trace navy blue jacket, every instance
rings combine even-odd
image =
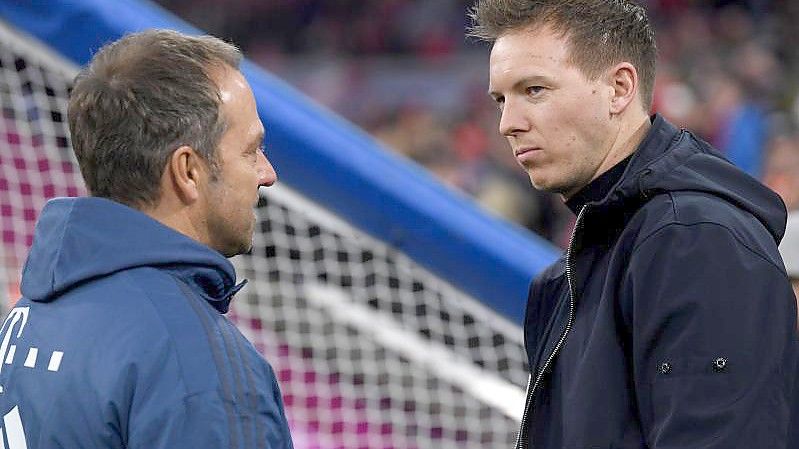
[[[586,204],[580,212],[568,252],[531,284],[525,323],[526,348],[532,375],[518,446],[540,449],[688,449],[781,449],[797,447],[788,438],[792,390],[797,374],[796,303],[777,249],[785,227],[786,209],[778,196],[730,164],[704,142],[655,115],[650,132],[634,154],[620,180],[602,200]]]
[[[271,368],[224,315],[236,290],[234,267],[222,255],[126,206],[101,198],[53,199],[43,209],[21,283],[23,297],[3,322],[0,344],[0,412],[9,442],[14,438],[18,448],[36,449],[55,448],[108,449],[292,448],[278,384]]]

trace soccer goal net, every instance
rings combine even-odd
[[[271,364],[279,379],[296,448],[482,448],[512,446],[523,406],[526,371],[521,330],[454,286],[430,273],[403,253],[349,225],[346,217],[339,217],[287,187],[279,185],[264,191],[252,253],[232,259],[240,276],[250,281],[234,301],[230,316]],[[0,248],[0,289],[10,302],[18,298],[18,279],[32,238],[36,216],[48,198],[86,194],[70,145],[66,123],[67,94],[77,69],[36,41],[0,22],[0,206],[2,241]]]

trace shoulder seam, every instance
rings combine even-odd
[[[740,239],[731,229],[724,225],[716,222],[708,221],[699,221],[692,223],[681,223],[676,221],[672,221],[662,225],[653,231],[648,235],[631,250],[630,254],[630,258],[634,257],[637,251],[652,238],[667,228],[677,226],[685,228],[700,225],[711,225],[723,229],[736,241],[750,252],[770,265],[778,270],[779,272],[784,273],[784,270],[762,254]]]

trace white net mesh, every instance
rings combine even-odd
[[[508,447],[513,443],[522,406],[526,370],[520,330],[390,247],[366,235],[286,187],[268,188],[259,216],[252,254],[234,258],[239,274],[251,282],[235,299],[230,317],[271,363],[280,380],[296,448],[467,448]],[[36,216],[48,197],[84,195],[85,191],[68,142],[65,119],[67,92],[74,70],[43,49],[0,26],[0,96],[3,118],[0,124],[0,230],[2,234],[0,281],[11,299],[18,297],[18,278],[31,238]]]
[[[32,240],[35,219],[47,199],[57,196],[77,196],[86,192],[67,137],[66,115],[68,92],[72,71],[57,58],[32,42],[19,39],[6,26],[0,26],[0,104],[3,108],[0,123],[0,229],[3,244],[0,248],[0,282],[5,281],[6,285],[2,292],[12,299],[18,297],[18,285],[19,273]]]

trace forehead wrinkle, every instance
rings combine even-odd
[[[524,63],[531,60],[548,60],[556,64],[562,61],[562,58],[550,56],[534,54],[528,54],[523,56],[513,55],[509,55],[504,57],[499,61],[492,64],[492,69],[490,74],[505,76],[510,76],[513,81],[512,87],[518,87],[518,85],[528,82],[536,82],[541,81],[552,82],[552,75],[547,75],[548,70],[546,66],[537,65],[531,66]],[[490,77],[489,82],[489,95],[494,91],[493,82],[497,76]],[[520,61],[520,59],[526,59],[527,61]]]
[[[545,27],[529,29],[522,28],[505,34],[496,41],[490,55],[490,73],[496,77],[510,75],[515,72],[521,77],[529,79],[536,75],[549,79],[546,75],[553,70],[572,66],[568,39],[564,36]]]

